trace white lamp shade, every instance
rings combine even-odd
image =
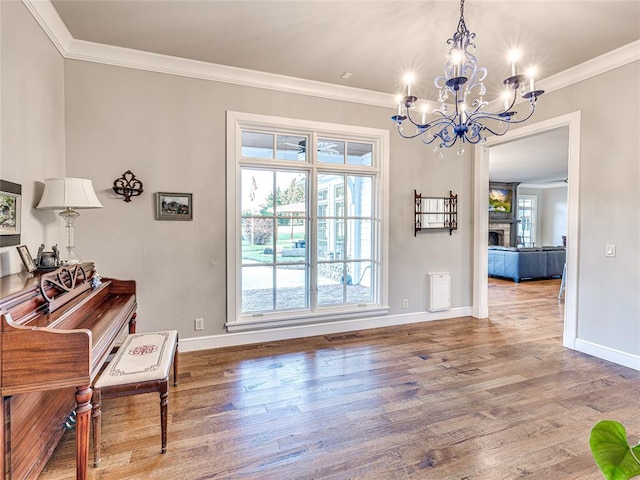
[[[91,180],[78,178],[50,178],[45,180],[45,186],[43,194],[37,208],[42,209],[64,209],[68,208],[77,209],[100,208],[103,207],[96,195]]]

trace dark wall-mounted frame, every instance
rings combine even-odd
[[[156,220],[193,220],[193,201],[191,193],[180,193],[158,192],[156,194]]]
[[[21,185],[0,179],[0,247],[20,245],[21,224],[22,192]]]

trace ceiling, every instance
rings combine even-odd
[[[544,187],[563,185],[568,178],[569,128],[568,126],[537,134],[510,142],[491,147],[489,154],[490,181],[499,182],[517,182],[527,184],[538,185]]]
[[[388,0],[370,1],[314,0],[256,1],[178,0],[52,0],[53,5],[74,39],[106,44],[252,70],[392,94],[401,93],[405,73],[412,71],[416,79],[412,92],[421,98],[435,101],[438,95],[432,79],[442,74],[448,47],[446,43],[458,26],[459,0]],[[521,73],[534,64],[541,79],[546,78],[610,51],[640,39],[640,0],[566,0],[466,0],[464,14],[467,28],[476,34],[478,65],[488,67],[487,99],[498,97],[502,80],[511,74],[506,54],[515,46],[522,52]],[[346,71],[352,74],[349,78],[341,78]]]

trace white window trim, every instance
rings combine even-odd
[[[267,328],[287,327],[387,314],[390,309],[388,305],[388,292],[389,196],[389,134],[388,130],[294,119],[241,112],[226,111],[227,140],[226,161],[227,216],[226,227],[227,249],[227,319],[226,326],[229,332],[234,332]],[[352,305],[333,308],[323,308],[321,312],[299,312],[256,315],[249,319],[238,315],[241,311],[239,290],[241,269],[237,240],[240,234],[240,224],[237,220],[241,211],[241,201],[238,191],[240,183],[240,172],[241,130],[246,129],[264,130],[266,127],[275,130],[284,129],[294,133],[298,130],[302,135],[312,131],[319,135],[335,135],[338,131],[341,138],[361,140],[363,136],[371,138],[379,150],[378,181],[380,185],[377,196],[380,222],[378,226],[378,237],[382,245],[378,248],[380,257],[379,280],[380,305]],[[274,167],[286,165],[291,166],[291,161],[270,160],[270,164]],[[330,165],[332,170],[339,170],[339,165]]]
[[[537,213],[538,207],[537,208],[538,199],[537,195],[527,194],[518,195],[518,204],[516,208],[517,210],[522,209],[520,208],[532,211],[532,217],[531,234],[530,236],[531,242],[529,242],[533,244],[537,243],[537,227],[538,217]],[[532,200],[534,207],[520,207],[520,200]]]

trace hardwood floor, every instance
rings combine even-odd
[[[594,480],[603,478],[593,461],[587,444],[591,427],[600,419],[614,418],[624,423],[629,433],[640,434],[637,398],[640,387],[640,373],[561,347],[563,302],[557,302],[560,280],[520,282],[489,279],[490,320],[464,318],[273,343],[180,354],[180,385],[170,391],[168,452],[161,456],[158,396],[151,394],[110,400],[103,403],[102,465],[88,470],[91,479],[267,480],[418,479],[441,480],[569,479]],[[43,480],[74,478],[74,432],[67,433],[39,479]]]

